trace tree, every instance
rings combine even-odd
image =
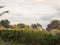
[[[37,25],[36,24],[32,24],[31,27],[33,28],[37,28]]]
[[[42,26],[38,23],[36,24],[32,24],[31,27],[34,28],[41,28],[42,30]]]
[[[31,27],[34,28],[42,28],[42,26],[38,23],[36,24],[32,24]]]
[[[1,19],[0,24],[6,28],[9,28],[10,24],[10,21],[6,20],[2,20]]]
[[[25,28],[25,24],[21,23],[16,25],[21,28]]]
[[[56,20],[54,20],[49,24],[47,26],[47,30],[55,29],[59,29],[60,31],[60,21]]]
[[[42,24],[41,26],[38,22],[37,24],[37,28],[38,27],[42,28]]]

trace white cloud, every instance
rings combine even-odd
[[[2,9],[0,9],[0,13],[2,11],[3,12],[5,10],[9,10],[11,12],[9,14],[5,14],[1,17],[0,18],[3,19],[9,19],[11,21],[11,25],[13,23],[17,23],[22,22],[28,24],[35,23],[36,22],[37,23],[38,22],[42,24],[44,26],[46,26],[50,21],[54,19],[59,17],[59,15],[58,13],[60,13],[60,10],[55,9],[59,7],[60,7],[59,3],[60,5],[60,0],[1,0],[3,1],[0,0],[0,5],[6,5],[6,7]],[[57,14],[57,17],[56,16]],[[60,18],[59,18],[59,19],[60,19]]]

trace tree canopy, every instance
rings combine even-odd
[[[17,24],[17,26],[21,28],[25,28],[25,24],[21,23]]]
[[[38,27],[42,28],[42,26],[38,23],[36,24],[32,24],[31,27],[34,28],[38,28]]]
[[[47,30],[55,29],[59,29],[60,31],[60,21],[56,20],[54,20],[49,24],[47,26]]]
[[[9,28],[10,24],[10,21],[6,20],[2,20],[1,19],[0,24],[6,28]]]

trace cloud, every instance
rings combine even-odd
[[[2,12],[6,10],[9,10],[11,12],[8,14],[4,14],[1,18],[0,16],[1,19],[0,20],[3,19],[9,19],[11,22],[11,24],[15,23],[16,24],[21,22],[26,24],[30,24],[29,25],[33,23],[37,23],[38,22],[43,25],[44,28],[51,20],[58,18],[60,14],[60,9],[59,11],[60,6],[59,3],[60,5],[60,0],[0,0],[0,5],[5,5],[6,7],[2,9],[0,9],[0,13],[2,10]]]

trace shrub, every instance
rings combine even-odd
[[[38,31],[30,30],[32,31],[24,30],[17,31],[9,30],[1,30],[0,33],[0,38],[6,42],[8,42],[20,44],[23,43],[21,44],[32,45],[59,45],[60,43],[60,37],[53,35],[50,33],[46,31]]]

